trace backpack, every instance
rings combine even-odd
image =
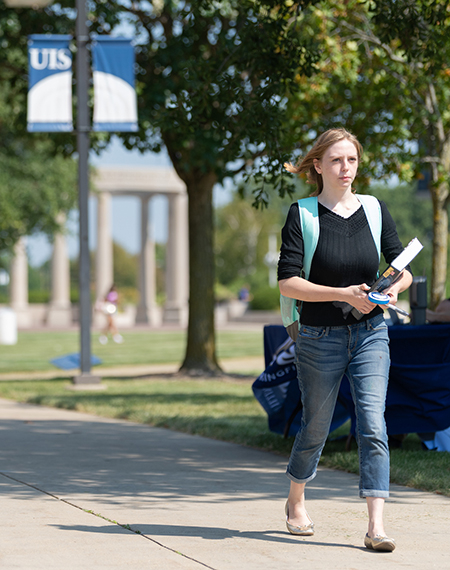
[[[304,245],[303,274],[304,278],[308,281],[313,258],[318,241],[320,231],[318,213],[318,201],[317,197],[309,197],[307,198],[298,200],[300,223]],[[378,256],[380,259],[381,245],[381,237],[382,221],[381,208],[378,200],[374,196],[368,195],[356,195],[363,207],[377,250]],[[299,325],[299,309],[300,301],[280,295],[280,305],[282,321],[290,337],[295,341],[298,335]]]

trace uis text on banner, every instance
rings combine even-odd
[[[69,132],[73,130],[72,103],[72,55],[68,45],[72,37],[67,35],[30,35],[28,43],[29,84],[27,112],[28,132],[40,132],[63,131]]]

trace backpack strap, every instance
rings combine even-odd
[[[308,279],[310,271],[313,256],[318,242],[319,234],[318,203],[317,197],[311,197],[298,200],[299,214],[304,246],[303,271],[305,278]],[[299,327],[299,321],[298,302],[294,299],[280,295],[280,305],[282,320],[285,327],[290,337],[295,341],[298,335]]]
[[[298,200],[300,223],[303,238],[304,248],[303,270],[305,275],[305,279],[309,278],[312,261],[317,245],[320,231],[318,213],[318,201],[317,197],[310,197]]]
[[[380,203],[376,197],[369,195],[358,195],[356,196],[363,206],[368,223],[376,246],[379,259],[381,259],[381,243],[382,221],[382,216]]]

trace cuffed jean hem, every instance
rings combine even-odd
[[[359,497],[362,498],[388,498],[389,496],[389,491],[373,490],[367,490],[361,489],[359,492]]]
[[[292,481],[295,483],[300,484],[305,484],[312,480],[316,477],[317,473],[317,471],[316,471],[310,476],[304,479],[299,479],[290,474],[288,470],[286,472],[287,477]]]

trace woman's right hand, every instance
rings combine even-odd
[[[364,284],[351,286],[342,289],[343,294],[343,298],[342,300],[348,303],[357,309],[361,314],[367,314],[371,312],[377,305],[369,300],[367,292],[371,289],[367,284],[363,283]]]

